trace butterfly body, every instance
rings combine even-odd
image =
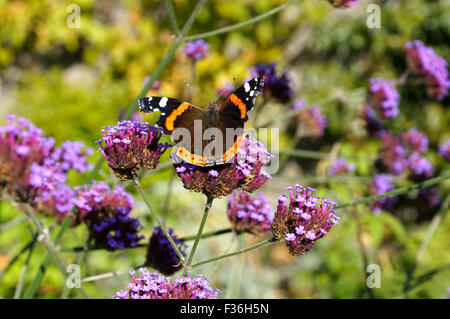
[[[241,144],[244,131],[244,125],[248,118],[248,112],[253,108],[256,96],[261,92],[264,82],[263,77],[257,77],[247,82],[231,94],[222,105],[211,102],[206,110],[187,102],[183,102],[172,98],[164,97],[145,97],[139,100],[140,111],[147,113],[162,112],[156,123],[157,126],[161,127],[164,133],[170,135],[172,140],[176,143],[175,155],[184,161],[199,166],[206,166],[223,164],[229,162],[236,154]]]

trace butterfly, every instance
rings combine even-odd
[[[140,111],[146,113],[161,112],[160,116],[155,125],[161,128],[164,134],[170,135],[175,144],[173,153],[180,159],[188,163],[198,166],[208,166],[228,163],[235,156],[241,145],[243,137],[245,123],[248,119],[248,112],[254,107],[256,98],[262,90],[264,85],[264,77],[259,76],[250,80],[234,91],[220,106],[215,101],[211,102],[206,110],[187,102],[183,102],[173,98],[152,96],[138,99]]]

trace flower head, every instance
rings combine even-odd
[[[420,182],[425,180],[429,178],[433,175],[434,171],[433,167],[429,161],[424,157],[419,154],[420,153],[415,152],[408,157],[408,168],[410,169],[411,175],[411,179],[416,182]]]
[[[438,150],[441,155],[445,160],[450,161],[450,140],[447,140],[439,146]]]
[[[192,42],[188,42],[185,46],[184,53],[191,59],[195,62],[199,60],[203,59],[209,56],[209,52],[210,46],[204,40],[200,39]]]
[[[285,103],[291,100],[294,95],[294,92],[292,88],[292,82],[288,75],[286,71],[283,71],[281,75],[277,75],[275,69],[276,63],[267,64],[264,63],[253,66],[249,70],[251,74],[251,78],[258,76],[264,76],[264,87],[262,91],[263,97],[267,100],[273,100],[281,103]]]
[[[125,192],[121,186],[117,186],[112,190],[103,182],[93,181],[92,185],[87,185],[75,187],[76,197],[74,203],[76,207],[77,219],[75,223],[80,222],[84,222],[88,227],[97,245],[112,251],[129,247],[133,247],[144,237],[138,235],[141,225],[138,219],[130,217],[131,211],[135,205],[134,201],[131,195]]]
[[[345,159],[341,158],[339,158],[332,162],[330,167],[328,171],[328,175],[333,176],[339,175],[354,171],[356,167],[355,166],[354,164],[348,164]]]
[[[401,138],[402,136],[402,141],[404,144],[410,151],[415,152],[421,154],[425,153],[428,149],[428,139],[426,135],[421,131],[418,130],[414,128],[413,128],[408,131],[403,133],[402,132]]]
[[[322,110],[320,106],[313,106],[300,113],[298,116],[303,134],[310,137],[319,137],[324,135],[327,125],[327,120],[326,116],[322,114]],[[298,109],[299,107],[296,102],[293,107]]]
[[[262,186],[271,177],[263,170],[263,166],[270,161],[271,155],[260,142],[255,139],[249,134],[244,134],[242,144],[232,162],[220,165],[206,166],[197,166],[187,163],[178,163],[174,164],[176,172],[181,179],[186,189],[202,193],[209,197],[217,198],[223,196],[228,196],[236,189],[240,189],[246,192],[252,192]]]
[[[366,130],[370,136],[378,138],[382,136],[385,131],[384,126],[381,120],[378,119],[376,114],[372,107],[368,105],[366,105],[361,111],[360,116],[365,122],[365,128]]]
[[[92,166],[87,162],[86,156],[92,153],[92,149],[84,149],[84,144],[80,142],[67,141],[63,143],[61,147],[55,148],[53,138],[43,137],[43,132],[26,119],[12,115],[7,115],[7,125],[0,128],[0,188],[5,187],[10,195],[15,199],[22,202],[27,202],[50,214],[56,208],[56,213],[67,214],[71,206],[69,196],[70,192],[65,185],[68,171],[72,169],[83,173]],[[54,196],[61,196],[61,202],[64,197],[67,201],[67,205],[55,204],[59,201],[50,200]],[[45,206],[46,202],[50,206]]]
[[[400,97],[398,92],[395,87],[395,83],[386,80],[382,78],[371,78],[369,82],[369,87],[370,97],[378,112],[383,118],[393,118],[397,116],[399,112],[398,108]]]
[[[165,275],[171,275],[176,272],[182,268],[182,264],[180,264],[180,260],[175,250],[172,246],[169,241],[164,234],[159,226],[154,228],[147,248],[146,265],[156,269]],[[186,255],[183,249],[187,247],[184,242],[178,239],[176,235],[174,235],[173,229],[168,229],[170,235],[184,257]]]
[[[102,131],[103,139],[98,142],[100,146],[99,152],[101,152],[116,175],[120,180],[130,179],[139,172],[140,168],[149,169],[155,169],[159,164],[159,159],[169,146],[158,143],[162,134],[159,129],[146,123],[135,122],[131,121],[123,121],[114,126],[105,127]]]
[[[272,226],[272,233],[276,239],[280,239],[284,238],[291,254],[293,255],[302,254],[312,248],[317,240],[323,237],[329,232],[333,225],[338,224],[339,218],[333,210],[335,204],[323,198],[320,198],[313,195],[314,190],[308,187],[305,188],[299,185],[292,187],[288,187],[289,191],[289,204],[286,204],[287,196],[282,196],[279,200]]]
[[[139,271],[141,276],[137,277],[135,272],[131,270],[132,281],[127,288],[116,293],[112,298],[121,299],[217,299],[218,295],[221,291],[210,287],[208,279],[202,275],[192,278],[188,275],[183,277],[179,277],[173,281],[169,278],[157,273],[152,273],[142,267]]]
[[[406,170],[408,164],[407,157],[407,153],[405,148],[402,144],[400,140],[389,132],[384,132],[381,137],[382,145],[379,157],[393,175],[398,175]]]
[[[413,73],[423,78],[426,84],[428,96],[437,100],[441,100],[448,95],[448,91],[450,87],[449,73],[447,69],[448,65],[447,61],[441,57],[435,54],[433,48],[425,46],[423,42],[419,40],[414,40],[414,41],[406,43],[406,57],[409,67]]]
[[[42,211],[50,215],[54,215],[59,221],[63,221],[66,216],[71,213],[74,207],[75,199],[75,193],[72,188],[66,185],[62,184],[52,189],[46,189],[40,194],[34,198],[34,206],[40,211]]]
[[[394,190],[395,186],[392,181],[391,175],[379,174],[381,175],[375,175],[372,180],[369,190],[371,195],[377,195]],[[378,214],[382,209],[386,210],[391,208],[397,201],[398,197],[389,197],[380,199],[373,203],[372,207],[374,213]]]
[[[248,232],[254,234],[259,234],[271,230],[273,210],[268,200],[264,197],[262,193],[259,193],[258,197],[253,197],[252,195],[239,191],[235,191],[229,199],[228,202],[227,216],[232,224],[233,229],[237,232]]]
[[[359,0],[329,0],[329,1],[334,7],[343,9],[347,8],[351,8],[359,4]]]

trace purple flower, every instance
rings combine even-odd
[[[361,111],[360,116],[365,122],[365,128],[369,135],[373,137],[380,138],[383,134],[385,130],[384,131],[384,126],[381,120],[378,119],[375,112],[370,106],[366,105]]]
[[[416,182],[424,181],[432,176],[434,172],[433,166],[431,164],[425,157],[423,157],[418,153],[414,153],[409,156],[408,161],[408,166],[410,170],[411,174],[411,179]]]
[[[150,89],[153,90],[159,90],[161,87],[162,86],[162,82],[160,80],[156,80],[152,85]],[[146,86],[149,81],[150,81],[151,77],[152,76],[146,76],[142,84],[144,86]]]
[[[229,199],[227,213],[228,218],[232,224],[233,229],[237,232],[247,232],[253,234],[258,234],[263,233],[271,229],[273,210],[268,200],[264,197],[262,193],[259,193],[258,197],[254,197],[241,191],[235,191]]]
[[[37,210],[44,212],[50,215],[54,215],[58,220],[62,222],[67,215],[73,211],[75,200],[75,193],[72,188],[66,185],[59,185],[55,188],[43,191],[42,193],[34,198],[35,206]]]
[[[200,39],[195,41],[186,43],[184,50],[184,53],[191,59],[195,62],[199,60],[203,59],[209,56],[209,52],[210,46],[204,40]]]
[[[285,103],[289,101],[293,98],[294,94],[292,87],[292,82],[287,73],[285,69],[280,76],[276,74],[276,63],[267,64],[263,63],[254,66],[249,69],[249,71],[251,74],[251,78],[258,76],[264,76],[264,87],[262,91],[263,97],[267,100],[273,100],[281,103]]]
[[[406,57],[409,67],[413,73],[423,78],[427,88],[427,93],[429,97],[437,100],[441,100],[448,95],[448,91],[450,87],[449,73],[447,69],[447,61],[441,57],[435,54],[433,48],[425,46],[423,42],[419,40],[414,40],[414,41],[406,43]]]
[[[131,121],[123,121],[114,126],[110,126],[102,128],[103,139],[98,142],[100,146],[99,150],[107,160],[109,166],[115,173],[118,178],[122,180],[131,179],[138,173],[141,168],[148,169],[155,169],[159,164],[159,159],[168,147],[168,144],[163,145],[159,143],[162,134],[159,129],[146,123],[135,122]]]
[[[290,203],[287,205],[285,199],[279,200],[277,210],[272,225],[272,233],[276,239],[286,239],[286,244],[289,250],[292,255],[303,254],[313,248],[315,242],[329,232],[333,225],[338,224],[340,219],[333,210],[335,204],[323,198],[316,197],[311,193],[315,191],[309,187],[305,188],[299,185],[296,185],[292,187],[288,187]]]
[[[178,175],[182,180],[184,187],[189,190],[202,193],[209,197],[217,198],[223,196],[228,196],[236,189],[240,189],[246,192],[252,192],[262,186],[265,182],[271,178],[263,169],[264,165],[269,162],[272,156],[265,148],[262,144],[247,133],[244,135],[242,143],[236,155],[231,163],[227,163],[220,165],[206,166],[197,166],[187,163],[179,163],[173,164]]]
[[[54,139],[43,137],[43,132],[26,119],[12,115],[7,115],[7,125],[0,128],[0,190],[5,187],[9,194],[16,200],[30,204],[49,214],[56,213],[57,218],[70,212],[71,205],[69,188],[65,184],[67,177],[67,172],[72,169],[83,172],[91,168],[85,157],[93,152],[89,149],[84,149],[84,144],[80,142],[65,141],[60,148],[54,148]],[[62,202],[67,200],[67,206]],[[52,198],[56,196],[61,198]]]
[[[448,140],[446,141],[438,147],[438,150],[441,155],[445,160],[450,161],[450,140]]]
[[[233,85],[230,82],[226,81],[222,81],[223,85],[222,88],[216,90],[217,94],[221,96],[226,98],[227,97],[231,95],[231,94],[235,89]]]
[[[308,109],[307,109],[299,114],[298,118],[300,122],[302,134],[305,136],[314,137],[319,137],[324,135],[327,124],[327,120],[326,116],[322,114],[321,106],[314,106]]]
[[[381,137],[382,145],[379,157],[384,164],[389,170],[392,174],[397,175],[401,174],[406,169],[408,164],[406,151],[400,140],[389,132],[384,132]]]
[[[339,175],[354,171],[355,169],[355,165],[353,164],[348,164],[345,159],[339,158],[333,162],[332,163],[328,171],[328,175],[333,176]]]
[[[421,154],[425,153],[428,149],[428,139],[426,135],[422,132],[414,128],[413,128],[408,131],[403,133],[402,132],[401,138],[402,136],[402,141],[407,148],[412,152],[417,152]]]
[[[217,299],[218,295],[221,291],[210,287],[208,279],[202,275],[192,278],[188,275],[183,277],[179,277],[173,281],[169,278],[155,272],[151,273],[145,267],[138,270],[141,274],[141,277],[137,277],[135,272],[131,270],[132,281],[127,288],[116,293],[112,298],[119,299]]]
[[[440,203],[440,198],[436,187],[428,187],[424,188],[421,188],[419,192],[418,199],[423,203],[426,208],[426,209],[430,210],[436,208]]]
[[[154,228],[147,248],[146,265],[158,270],[165,275],[169,276],[181,269],[183,265],[180,262],[180,260],[176,252],[164,234],[159,226]],[[184,256],[186,255],[184,249],[187,247],[183,241],[179,240],[177,236],[174,233],[173,229],[168,228],[169,233],[182,254]]]
[[[381,174],[379,175],[375,175],[372,180],[369,190],[371,195],[379,195],[391,191],[395,189],[395,185],[393,184],[392,179],[390,175]],[[397,201],[398,198],[395,196],[391,197],[383,198],[378,200],[372,204],[373,212],[377,215],[382,209],[386,210],[390,209]]]
[[[135,205],[134,201],[131,195],[125,192],[121,186],[117,186],[112,190],[103,182],[93,181],[92,185],[87,185],[75,187],[76,197],[74,202],[76,209],[76,219],[73,224],[84,222],[88,227],[97,245],[111,251],[136,246],[137,242],[145,237],[137,235],[142,226],[138,219],[130,217],[131,211]]]
[[[347,8],[351,8],[359,4],[359,0],[329,0],[329,1],[334,7],[343,9]]]
[[[393,118],[397,116],[399,112],[398,108],[400,97],[395,87],[395,83],[386,80],[382,78],[371,78],[369,81],[369,87],[370,97],[378,112],[382,117],[387,119]]]

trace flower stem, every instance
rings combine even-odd
[[[28,271],[28,267],[35,245],[35,241],[33,241],[32,244],[29,249],[28,252],[25,263],[23,264],[21,272],[19,279],[14,295],[14,299],[19,299],[21,295],[24,281],[26,275]],[[37,237],[33,235],[33,237],[35,237],[36,238]]]
[[[444,175],[426,180],[420,183],[415,184],[410,186],[399,188],[392,191],[377,195],[367,197],[353,201],[347,202],[339,205],[334,208],[338,209],[370,203],[380,199],[404,194],[414,190],[427,187],[438,184],[450,178],[450,174]]]
[[[271,239],[266,240],[255,245],[248,247],[244,249],[233,252],[209,259],[202,261],[191,266],[191,268],[194,268],[199,266],[227,258],[241,254],[260,248],[266,246],[270,245],[276,242],[282,242],[282,240],[276,240],[275,238],[271,238]]]
[[[292,0],[278,6],[273,9],[266,12],[265,13],[243,22],[211,31],[191,36],[185,38],[186,41],[191,41],[204,38],[210,37],[221,34],[236,30],[249,25],[253,24],[262,20],[282,10],[290,5],[295,3],[300,0]]]
[[[157,222],[159,226],[174,249],[178,256],[180,260],[180,262],[184,264],[184,258],[181,252],[170,235],[165,226],[161,221],[158,216],[153,209],[152,205],[151,205],[143,191],[139,182],[139,180],[137,176],[133,176],[133,180],[137,189],[144,201],[146,205],[149,209],[153,217]]]
[[[404,285],[404,293],[406,294],[411,288],[411,282],[414,276],[415,271],[420,263],[422,259],[426,249],[430,241],[444,214],[447,210],[450,204],[450,195],[447,195],[442,204],[441,208],[437,214],[433,218],[428,228],[425,236],[418,250],[413,264],[407,273],[407,277],[406,281]]]
[[[185,276],[191,264],[197,248],[200,239],[205,225],[208,214],[212,204],[213,198],[209,196],[207,196],[207,200],[204,211],[202,219],[198,229],[197,235],[195,239],[194,243],[189,255],[187,263],[184,270],[183,271],[183,276]]]
[[[171,0],[167,0],[165,1],[168,13],[169,18],[171,25],[173,31],[177,37],[181,34],[180,33],[178,26],[174,9],[173,4]]]

